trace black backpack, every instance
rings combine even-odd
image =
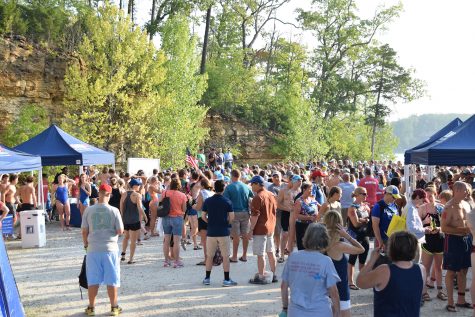
[[[161,204],[158,208],[157,211],[157,217],[165,217],[169,215],[171,205],[170,198],[165,196],[166,197],[163,197]],[[166,190],[163,194],[164,195],[166,194]]]
[[[83,261],[80,273],[78,277],[79,279],[79,287],[81,294],[81,299],[83,299],[82,292],[82,288],[88,289],[88,285],[86,271],[86,256],[85,254]]]

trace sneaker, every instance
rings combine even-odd
[[[122,308],[118,306],[114,307],[111,307],[110,317],[111,316],[117,316],[122,313]]]
[[[257,284],[262,285],[268,284],[267,280],[263,277],[264,278],[259,277],[257,273],[255,277],[250,279],[249,282],[249,283],[253,284]]]
[[[88,316],[95,316],[95,314],[94,307],[90,307],[88,306],[85,310],[85,314]]]
[[[229,287],[238,285],[236,284],[238,283],[230,279],[228,280],[223,280],[222,286],[225,287]]]
[[[202,283],[205,285],[210,285],[210,278],[206,278],[202,280],[204,281]]]
[[[171,266],[171,262],[166,260],[165,259],[163,266],[164,267],[170,267]]]
[[[184,265],[182,261],[175,261],[173,267],[176,268],[180,268],[184,267]]]

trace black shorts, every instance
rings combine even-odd
[[[444,244],[443,269],[452,271],[457,272],[463,269],[471,268],[471,258],[472,240],[470,236],[459,236],[446,234]]]
[[[426,242],[421,246],[423,251],[430,254],[442,254],[444,251],[444,236],[438,233],[436,234],[426,234],[425,237]]]
[[[33,204],[23,203],[24,204],[20,204],[18,210],[17,208],[17,212],[25,211],[29,210],[33,210],[35,209]]]
[[[138,223],[130,224],[124,224],[124,231],[136,231],[141,229],[141,225],[140,222],[136,222]]]
[[[15,205],[9,202],[5,203],[6,206],[9,210],[8,214],[14,215],[16,213],[16,209]]]
[[[200,216],[198,219],[198,229],[199,231],[203,230],[207,230],[207,224]]]
[[[289,228],[289,226],[290,212],[283,210],[281,210],[281,223],[282,231],[287,232],[288,232]]]

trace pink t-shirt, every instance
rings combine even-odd
[[[368,176],[361,179],[359,185],[360,186],[365,188],[367,192],[368,196],[367,195],[367,200],[371,207],[377,202],[377,192],[379,188],[379,181],[371,176]]]
[[[182,205],[187,201],[187,198],[185,194],[179,191],[175,190],[166,190],[162,195],[163,199],[165,197],[170,197],[170,209],[169,216],[172,217],[178,217],[183,216],[184,213],[182,209]]]

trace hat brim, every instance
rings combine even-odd
[[[398,194],[391,194],[395,199],[399,199],[402,197]]]

